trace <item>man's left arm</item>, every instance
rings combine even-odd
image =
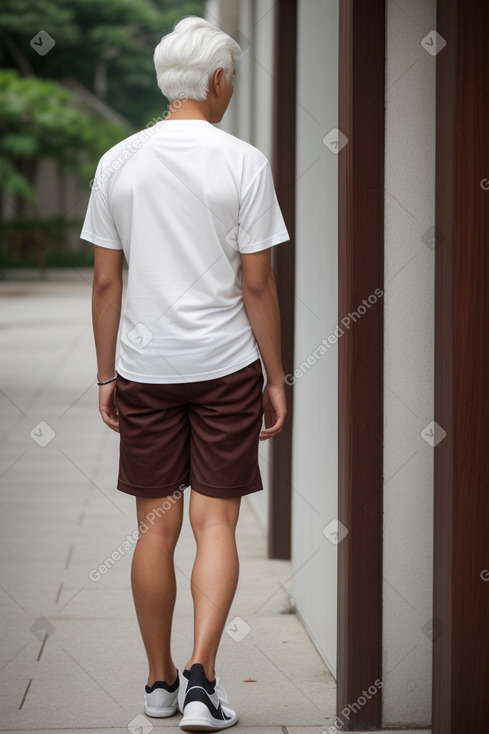
[[[117,340],[122,304],[123,280],[122,276],[124,256],[123,250],[106,248],[94,245],[94,269],[92,295],[92,320],[97,360],[97,381],[108,380],[116,375],[115,363]],[[114,431],[119,432],[119,426],[115,394],[116,380],[98,387],[99,393],[99,409],[103,420]]]

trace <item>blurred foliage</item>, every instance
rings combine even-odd
[[[37,265],[42,273],[48,265],[70,265],[66,248],[69,228],[74,225],[61,217],[42,221],[36,193],[36,179],[41,162],[47,158],[56,162],[59,177],[68,172],[75,174],[86,187],[100,157],[107,149],[127,136],[129,128],[108,122],[91,111],[80,107],[76,98],[66,89],[54,81],[30,76],[21,77],[16,70],[0,70],[0,190],[8,194],[13,210],[8,212],[12,217],[0,225],[0,265],[4,267]],[[35,217],[24,218],[27,202],[31,205]],[[64,186],[61,178],[57,187]]]
[[[54,217],[50,219],[31,219],[27,220],[21,217],[16,217],[6,222],[0,223],[0,268],[9,270],[17,267],[38,268],[40,277],[46,277],[46,268],[57,267],[93,267],[93,246],[89,243],[80,240],[81,247],[75,251],[68,250],[66,246],[69,229],[79,232],[83,223],[77,220],[69,221],[61,217]]]
[[[204,0],[33,0],[2,0],[0,7],[0,69],[0,189],[9,195],[6,199],[14,208],[2,207],[7,221],[0,222],[0,267],[37,266],[42,274],[47,266],[93,265],[93,246],[82,242],[77,252],[68,248],[69,233],[79,233],[81,224],[60,215],[49,219],[41,212],[36,193],[36,179],[41,161],[48,159],[56,162],[58,174],[58,196],[64,185],[64,173],[69,172],[81,179],[86,187],[102,154],[133,131],[143,127],[153,118],[162,115],[168,103],[157,86],[153,58],[154,49],[162,36],[171,30],[178,19],[190,15],[203,16]],[[109,122],[78,96],[67,88],[75,79],[127,121],[128,125]],[[43,56],[36,51],[36,41],[41,31],[48,33],[56,44]]]
[[[85,183],[89,180],[102,153],[128,135],[128,128],[110,123],[91,112],[80,108],[70,92],[56,82],[32,77],[22,77],[15,70],[0,70],[0,188],[15,197],[17,214],[23,214],[23,202],[27,201],[36,206],[35,184],[37,171],[41,160],[48,158],[56,160],[60,172],[71,171],[78,175]]]
[[[167,104],[157,86],[153,60],[154,48],[165,33],[169,32],[179,18],[189,15],[203,15],[204,0],[57,0],[2,0],[0,7],[0,46],[3,50],[0,66],[18,69],[24,75],[32,75],[59,80],[73,76],[140,129],[153,117],[161,114]],[[30,46],[30,42],[43,29],[54,39],[56,46],[42,57]]]

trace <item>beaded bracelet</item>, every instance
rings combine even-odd
[[[107,380],[103,381],[97,381],[97,385],[102,385],[107,384],[117,379],[117,374],[116,376]]]

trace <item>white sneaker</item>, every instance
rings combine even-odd
[[[183,710],[186,692],[190,676],[190,671],[185,669],[180,673],[180,684],[178,692],[178,709],[181,714],[183,714]]]
[[[183,716],[179,726],[183,731],[198,732],[218,731],[235,725],[238,720],[238,716],[228,703],[226,691],[220,684],[219,678],[212,682],[206,679],[203,664],[196,663],[191,666],[190,673],[183,671],[187,684],[180,687],[184,694],[180,694],[179,709],[183,697],[183,704],[181,708]]]
[[[144,713],[150,717],[160,718],[172,716],[176,713],[178,706],[178,697],[180,681],[180,677],[177,670],[177,677],[175,682],[170,685],[164,681],[157,681],[150,687],[145,685]]]

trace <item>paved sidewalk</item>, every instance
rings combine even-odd
[[[132,601],[129,574],[134,541],[126,540],[136,529],[134,499],[116,490],[118,437],[99,419],[90,310],[90,270],[71,274],[71,280],[0,282],[2,378],[0,397],[1,416],[0,509],[2,563],[0,597],[2,632],[0,663],[0,732],[130,732],[146,734],[161,727],[178,731],[179,716],[160,720],[143,717],[142,704],[147,671],[146,660]],[[236,731],[266,734],[318,734],[334,722],[335,683],[297,618],[288,610],[289,562],[266,559],[266,538],[247,498],[243,499],[238,531],[241,566],[239,586],[221,644],[217,670],[240,717]],[[174,625],[174,657],[178,667],[184,664],[191,650],[192,615],[189,579],[195,547],[187,516],[176,553],[178,593]],[[96,570],[120,545],[119,559],[105,574]]]

